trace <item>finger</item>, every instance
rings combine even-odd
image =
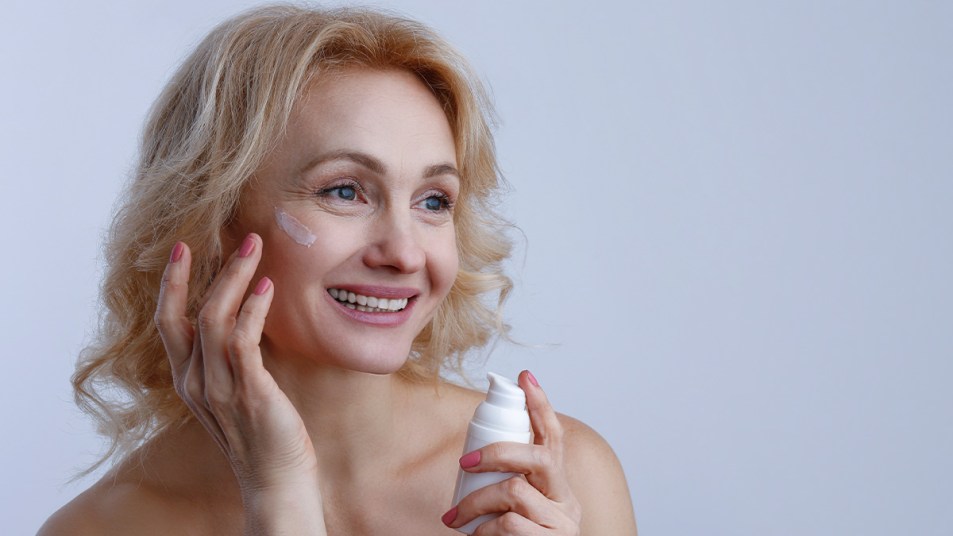
[[[247,245],[249,237],[254,237],[253,240],[257,239],[257,242],[262,242],[260,236],[255,233],[250,233],[242,242],[237,249],[232,252],[224,261],[218,269],[212,273],[211,281],[206,289],[204,294],[198,303],[201,310],[211,297],[215,295],[217,289],[228,281],[226,278],[220,277],[223,273],[236,258],[241,258],[243,250]],[[253,252],[260,252],[260,248],[258,243],[252,246]]]
[[[181,396],[198,421],[210,434],[218,445],[227,452],[227,445],[224,433],[209,405],[206,396],[205,371],[203,360],[201,337],[200,331],[195,338],[192,354],[184,381],[185,389]]]
[[[260,346],[261,338],[266,318],[273,296],[273,282],[267,277],[263,277],[259,281],[252,293],[245,302],[239,314],[236,325],[230,336],[228,348],[233,368],[237,381],[246,378],[249,372],[263,368]]]
[[[498,483],[481,488],[469,494],[456,505],[455,517],[446,525],[452,528],[459,528],[485,514],[512,512],[524,518],[533,520],[534,524],[546,527],[556,527],[564,516],[560,513],[557,504],[545,497],[522,477],[517,476]],[[449,511],[444,519],[448,521],[451,515]]]
[[[555,454],[561,458],[563,451],[563,429],[557,415],[553,409],[535,377],[527,370],[519,375],[518,382],[526,395],[527,412],[529,413],[534,434],[534,443],[538,445],[544,445],[550,448]]]
[[[527,408],[534,434],[534,444],[546,447],[551,458],[546,465],[549,469],[545,474],[544,484],[547,488],[547,495],[556,500],[565,501],[572,500],[573,496],[563,465],[564,455],[564,430],[562,424],[535,376],[530,371],[526,370],[519,375],[518,382],[526,394]],[[534,477],[533,482],[537,481]]]
[[[229,391],[232,386],[232,371],[226,355],[229,336],[236,323],[236,316],[251,279],[254,274],[261,255],[261,238],[252,232],[244,240],[238,251],[231,256],[216,281],[206,302],[199,313],[198,323],[202,338],[202,351],[205,370],[206,390],[211,389]]]
[[[193,413],[206,412],[208,411],[205,393],[205,371],[202,347],[202,335],[199,330],[194,337],[193,347],[189,361],[187,371],[183,381],[183,392],[179,394],[186,402],[193,411]]]
[[[514,512],[509,512],[482,524],[473,532],[473,536],[515,535],[514,534],[529,536],[544,535],[551,531]]]
[[[497,442],[462,456],[459,464],[464,471],[475,473],[491,472],[518,473],[525,475],[528,482],[548,498],[559,501],[570,496],[570,489],[562,471],[562,466],[547,447],[538,445],[530,445],[508,442]]]
[[[194,330],[190,321],[186,314],[188,297],[188,283],[191,260],[190,250],[184,242],[177,242],[173,248],[163,274],[154,319],[158,331],[169,358],[174,379],[182,373],[191,353],[193,340]]]

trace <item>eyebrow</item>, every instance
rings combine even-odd
[[[453,176],[460,180],[461,176],[459,172],[454,165],[447,163],[432,165],[427,168],[424,174],[424,178],[430,178],[443,175],[448,175]]]
[[[321,155],[310,161],[302,168],[302,174],[321,165],[332,161],[341,160],[350,161],[368,169],[377,174],[382,175],[386,174],[386,167],[382,161],[368,154],[359,151],[345,150],[339,150]],[[429,166],[424,171],[423,178],[431,178],[443,175],[449,175],[461,180],[461,174],[453,164],[449,163],[442,163]]]

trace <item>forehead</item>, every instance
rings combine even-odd
[[[440,103],[427,86],[414,73],[398,70],[346,69],[319,77],[317,81],[310,84],[295,107],[288,125],[289,137],[313,148],[320,147],[325,150],[360,149],[383,157],[396,150],[405,150],[405,158],[411,153],[420,158],[446,160],[450,157],[455,162],[454,137],[449,123]]]

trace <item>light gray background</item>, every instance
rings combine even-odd
[[[491,85],[503,123],[497,134],[502,166],[513,186],[505,208],[529,239],[513,266],[518,286],[508,311],[517,338],[538,348],[500,347],[489,368],[510,374],[533,369],[559,410],[588,422],[610,441],[625,466],[643,535],[953,534],[953,364],[953,105],[953,10],[949,1],[593,2],[569,3],[404,1],[385,4],[431,24],[461,48]],[[0,24],[0,158],[2,218],[3,416],[1,508],[5,534],[27,534],[91,481],[65,485],[72,470],[91,460],[99,445],[87,421],[72,407],[68,376],[94,321],[102,237],[117,192],[132,163],[143,115],[178,62],[214,24],[252,2],[175,0],[159,2],[7,2]]]

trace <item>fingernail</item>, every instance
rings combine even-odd
[[[455,506],[443,515],[441,519],[444,524],[448,526],[456,519],[457,513],[458,508]]]
[[[531,372],[527,370],[527,376],[529,380],[534,386],[539,387],[540,387],[540,385],[538,381],[535,377]]]
[[[254,290],[254,294],[261,295],[265,293],[271,286],[271,280],[267,277],[263,277],[258,283]]]
[[[248,257],[252,252],[254,248],[254,241],[249,234],[244,240],[239,251],[239,257]]]
[[[470,468],[475,466],[479,464],[481,460],[481,452],[478,450],[469,453],[460,458],[459,463],[462,468]]]
[[[181,242],[176,242],[172,250],[170,258],[170,262],[173,263],[178,262],[181,258],[184,251],[184,244]]]

